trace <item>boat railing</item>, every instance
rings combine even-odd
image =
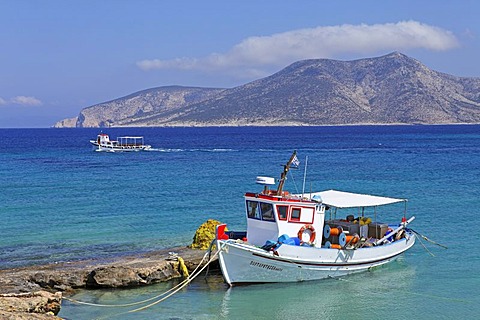
[[[119,146],[126,147],[140,147],[144,145],[144,142],[143,137],[117,137],[117,142]]]

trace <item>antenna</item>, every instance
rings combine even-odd
[[[307,166],[308,160],[308,156],[306,156],[305,163],[304,175],[303,182],[302,193],[302,197],[303,199],[305,188],[306,178]]]

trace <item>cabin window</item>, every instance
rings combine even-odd
[[[301,213],[301,209],[299,208],[292,208],[291,215],[291,220],[296,221],[300,221]]]
[[[281,220],[285,220],[287,219],[288,207],[289,206],[277,206],[278,219]]]
[[[315,208],[309,207],[293,207],[291,210],[290,217],[289,221],[302,223],[309,224],[313,223],[314,217]]]
[[[260,205],[262,216],[262,220],[267,221],[275,221],[274,215],[273,212],[273,205],[269,203],[260,203]]]
[[[247,214],[248,218],[261,220],[266,221],[275,221],[275,219],[273,209],[273,205],[269,203],[258,202],[256,201],[251,201],[247,200],[246,202]]]
[[[254,201],[248,201],[246,202],[247,206],[247,212],[248,218],[257,219],[261,220],[260,213],[258,206],[258,202]]]

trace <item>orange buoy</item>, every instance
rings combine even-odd
[[[330,247],[332,249],[342,249],[341,245],[337,244],[331,244]]]

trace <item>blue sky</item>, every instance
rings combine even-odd
[[[0,0],[0,128],[51,127],[57,120],[77,116],[82,108],[121,97],[141,90],[159,86],[176,85],[225,88],[240,85],[276,72],[295,61],[310,58],[325,58],[347,60],[379,56],[395,51],[401,52],[420,61],[431,69],[457,76],[480,77],[480,24],[479,19],[480,1],[408,0],[356,0],[346,1],[298,0],[294,1],[268,0],[209,1],[97,0]]]

